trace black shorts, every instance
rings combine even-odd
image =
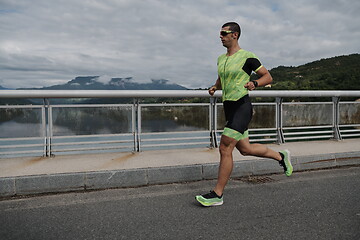
[[[252,118],[253,112],[252,104],[251,103],[249,95],[245,95],[245,96],[236,101],[224,101],[223,105],[225,114],[225,117],[227,122],[225,127],[236,131],[240,133],[240,134],[244,134],[248,129],[249,124]]]

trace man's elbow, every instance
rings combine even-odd
[[[272,83],[273,79],[270,73],[268,73],[268,79],[267,84],[268,84]]]

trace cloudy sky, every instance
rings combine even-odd
[[[255,52],[268,70],[280,65],[289,66],[296,66],[324,58],[360,52],[360,1],[356,0],[259,0],[255,1],[229,0],[30,0],[0,0],[0,85],[11,88],[28,87],[39,87],[65,83],[77,76],[101,76],[101,81],[105,82],[112,77],[133,77],[134,81],[143,82],[163,78],[190,88],[209,87],[216,79],[216,58],[225,51],[220,41],[219,32],[222,24],[229,21],[237,21],[243,27],[239,45],[244,49]]]

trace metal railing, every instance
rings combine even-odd
[[[42,104],[12,105],[0,105],[0,111],[2,115],[0,125],[0,156],[10,155],[33,154],[48,156],[55,154],[76,153],[93,153],[101,151],[140,151],[148,149],[164,149],[162,148],[201,146],[215,147],[219,145],[220,135],[225,122],[222,111],[222,104],[216,100],[222,96],[220,90],[211,98],[205,90],[142,90],[138,91],[92,90],[0,90],[0,99],[8,98],[25,99],[43,99]],[[250,91],[250,97],[261,98],[274,98],[272,102],[260,102],[254,103],[254,117],[249,129],[251,142],[275,142],[280,144],[290,141],[301,141],[317,139],[340,139],[352,137],[360,137],[360,101],[347,101],[341,102],[339,98],[352,97],[360,97],[360,91]],[[57,98],[129,98],[133,99],[132,103],[124,104],[54,104],[50,102]],[[210,101],[203,103],[162,103],[150,104],[140,102],[145,98],[161,98],[206,98]],[[284,102],[284,98],[296,98],[313,97],[325,97],[332,100],[327,102]],[[69,128],[75,129],[79,121],[85,128],[69,133]],[[14,135],[11,129],[21,125],[24,129],[23,137],[21,129]],[[33,128],[39,128],[37,132],[26,136],[25,132]],[[14,116],[21,116],[22,120],[14,121]],[[3,129],[1,134],[1,127],[2,123],[9,123]],[[104,129],[98,126],[100,120]],[[68,127],[64,129],[64,121]],[[158,124],[158,129],[153,129]]]

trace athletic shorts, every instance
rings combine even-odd
[[[253,112],[252,105],[249,97],[250,96],[246,95],[240,99],[236,101],[224,101],[223,105],[225,114],[225,117],[227,122],[224,129],[223,135],[227,136],[234,139],[238,141],[243,139],[248,138],[248,126],[252,118]]]

